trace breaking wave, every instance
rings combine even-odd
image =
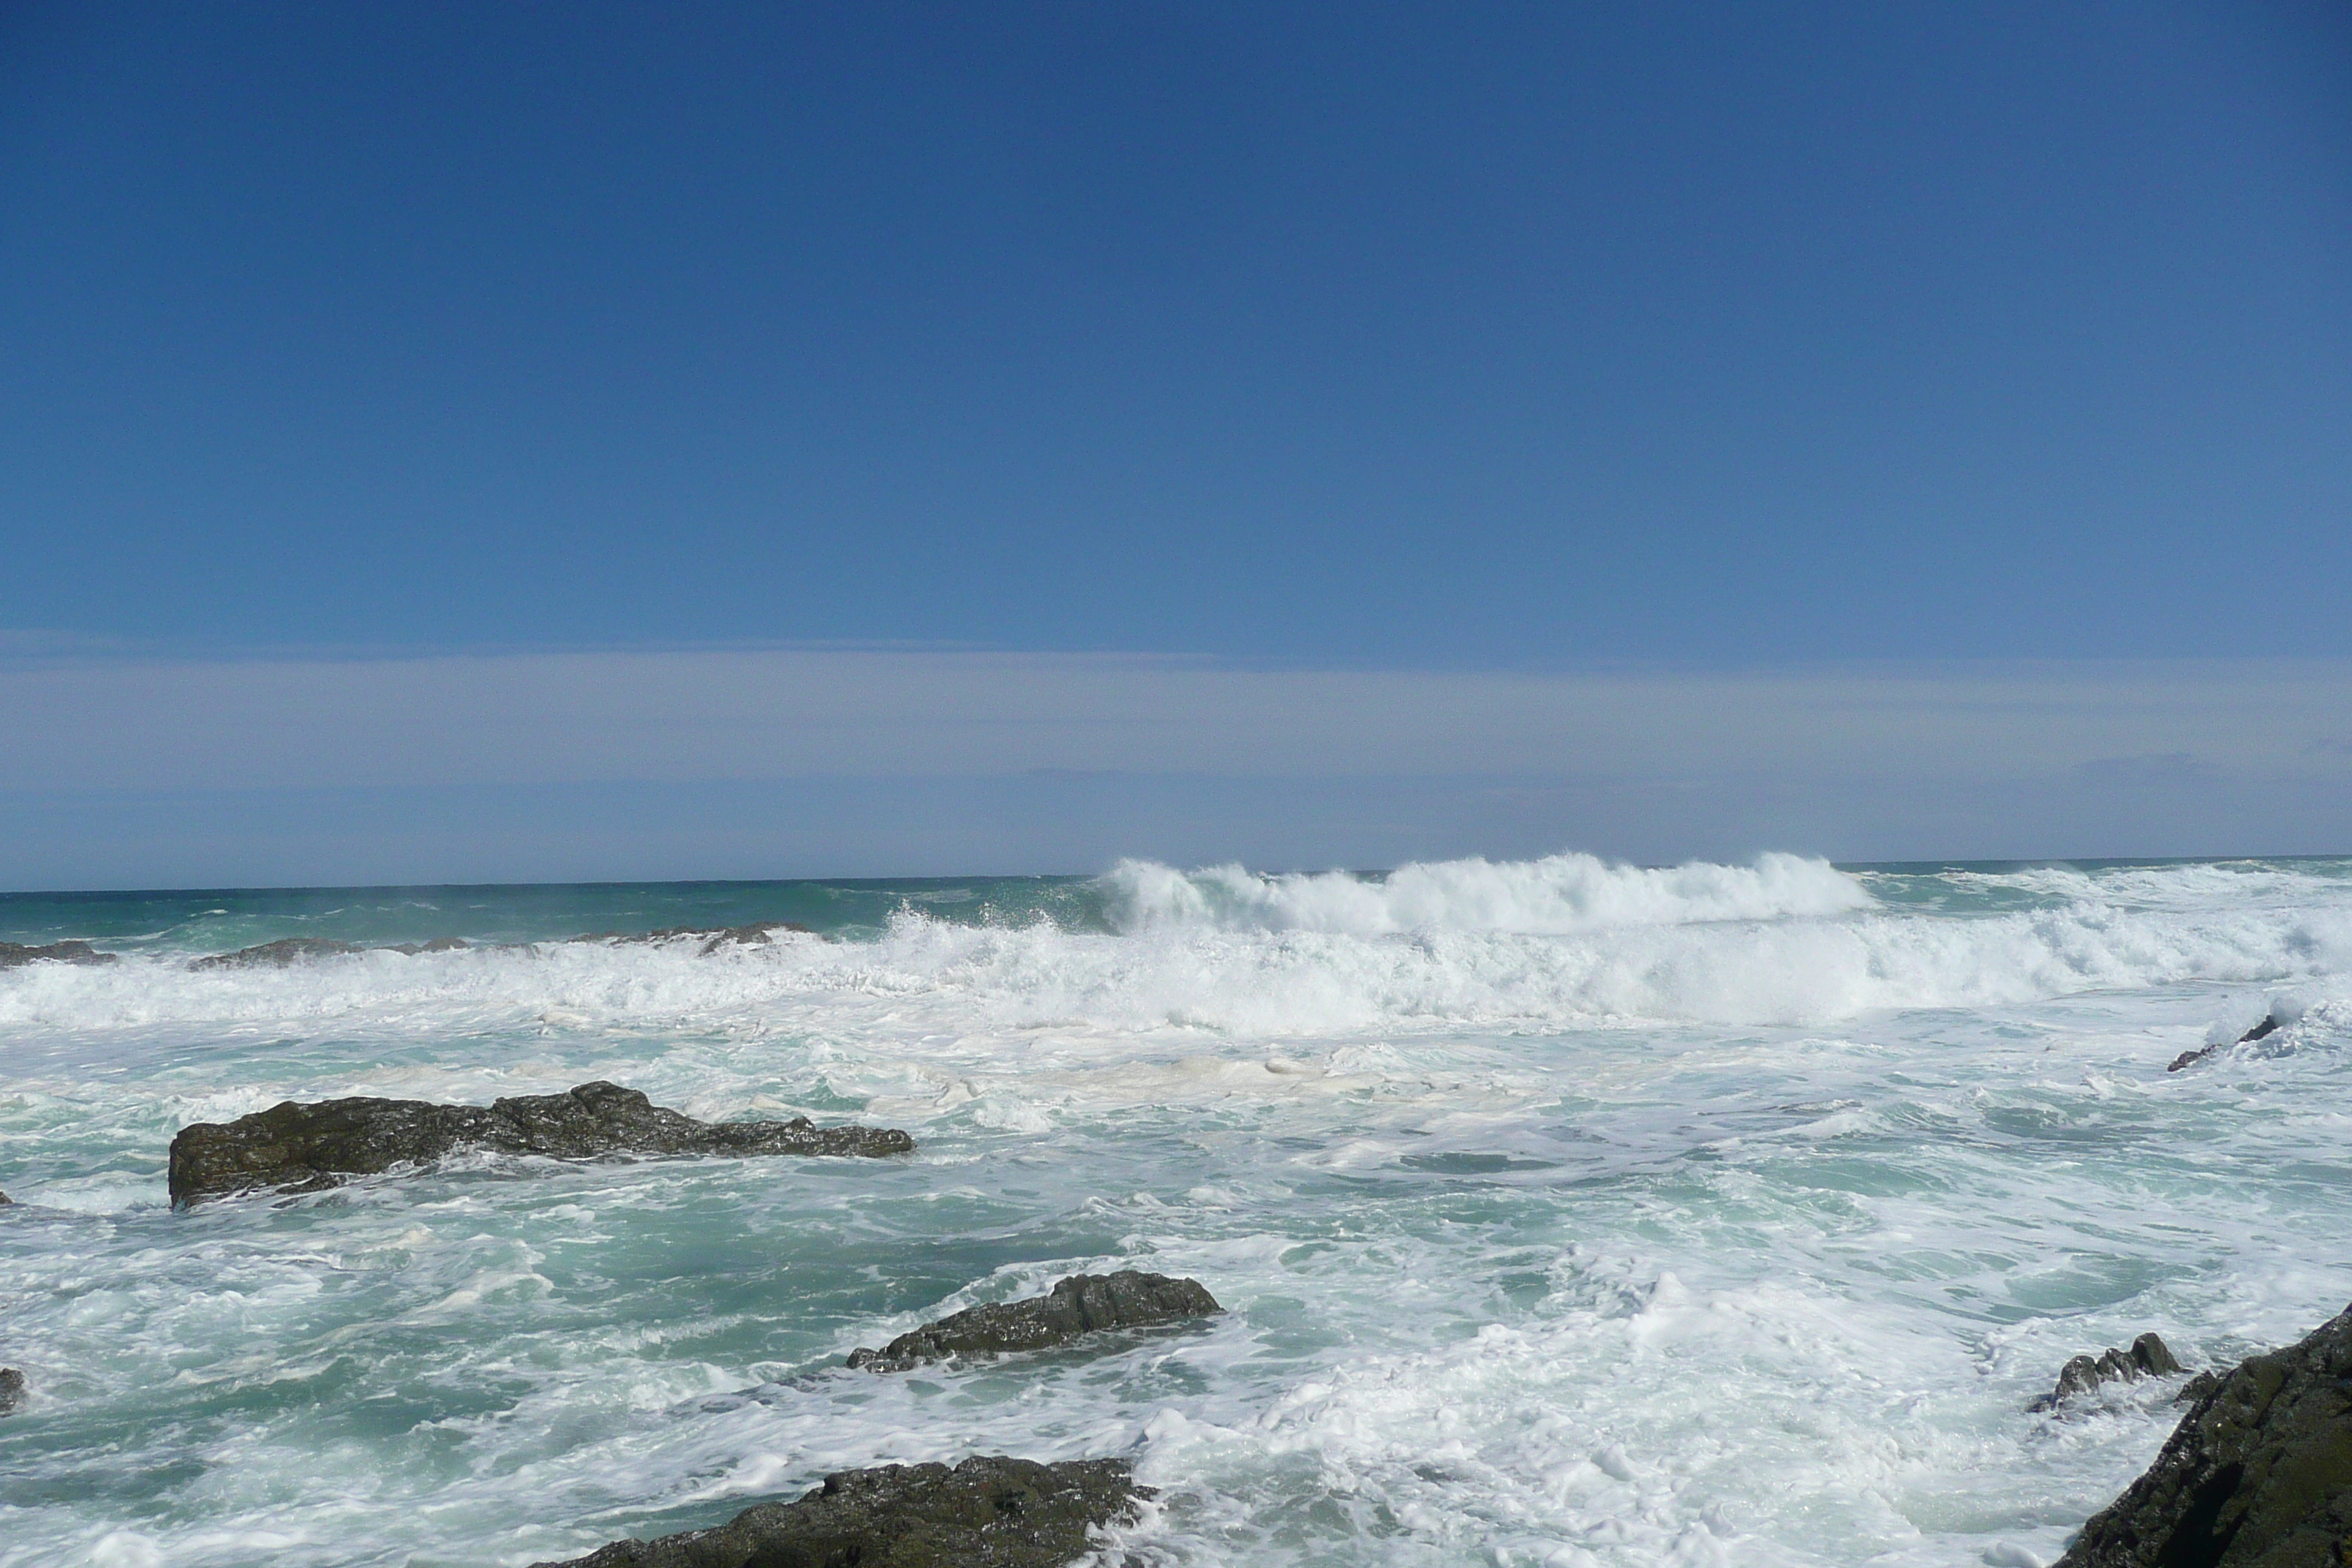
[[[802,934],[707,954],[696,944],[545,943],[414,955],[379,950],[269,970],[188,971],[184,955],[136,954],[101,969],[41,965],[0,975],[0,1027],[72,1032],[226,1025],[416,1035],[515,1028],[755,1028],[844,1039],[898,1039],[912,1032],[1207,1030],[1241,1037],[1308,1037],[1467,1027],[1547,1030],[1622,1020],[1818,1026],[1874,1010],[2010,1005],[2068,994],[2197,982],[2294,983],[2352,968],[2352,881],[2315,878],[2291,900],[2276,897],[2275,878],[2135,872],[2108,888],[2095,877],[2018,873],[2011,891],[2032,905],[1964,915],[1874,895],[1860,879],[1819,861],[1773,855],[1747,867],[1697,865],[1647,871],[1564,855],[1516,864],[1469,860],[1407,867],[1390,876],[1265,876],[1230,866],[1187,873],[1144,862],[1125,862],[1103,880],[1112,930],[959,921],[911,908],[852,941]]]
[[[1481,858],[1406,865],[1382,878],[1347,873],[1265,875],[1231,863],[1186,874],[1150,860],[1122,860],[1104,879],[1107,914],[1115,928],[1128,931],[1205,927],[1228,931],[1299,931],[1377,936],[1416,931],[1559,934],[1632,925],[1650,926],[1841,914],[1872,907],[1875,900],[1856,879],[1822,860],[1769,853],[1746,868],[1696,862],[1664,869],[1612,865],[1587,854],[1560,854],[1532,860],[1496,863]]]

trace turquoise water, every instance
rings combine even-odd
[[[1129,864],[1104,878],[5,897],[0,941],[93,940],[121,963],[0,971],[0,1358],[27,1371],[34,1397],[0,1426],[0,1564],[515,1564],[724,1518],[846,1465],[987,1453],[1130,1456],[1164,1500],[1123,1545],[1161,1563],[1953,1563],[2043,1560],[2161,1444],[2169,1386],[2121,1389],[2069,1420],[2023,1414],[2065,1358],[2157,1328],[2193,1363],[2293,1338],[2352,1299],[2346,1050],[2352,1013],[2352,860],[1838,868],[1790,858],[1647,873],[1568,857],[1302,879]],[[363,1092],[480,1101],[608,1077],[704,1117],[806,1115],[908,1127],[912,1159],[562,1164],[482,1160],[301,1198],[167,1208],[163,1154],[176,1129],[294,1099]],[[944,1312],[1111,1266],[1194,1275],[1233,1310],[1204,1327],[1076,1353],[880,1378],[840,1370],[840,1357]],[[383,943],[456,934],[487,945],[448,954],[360,953],[272,970],[190,972],[187,958],[293,934]],[[583,932],[795,920],[816,933],[736,950],[564,942]],[[2164,1065],[2276,1007],[2292,1024],[2180,1075]]]

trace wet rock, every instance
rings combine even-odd
[[[86,941],[68,940],[44,945],[27,945],[0,941],[0,969],[13,968],[41,962],[49,962],[80,965],[96,965],[116,963],[118,955],[96,950]]]
[[[578,1160],[616,1155],[887,1155],[908,1152],[914,1142],[901,1131],[856,1126],[817,1128],[806,1119],[708,1123],[654,1104],[641,1092],[598,1080],[556,1094],[501,1099],[487,1107],[359,1097],[306,1104],[289,1101],[225,1124],[197,1123],[182,1130],[170,1147],[168,1181],[173,1203],[181,1206],[254,1187],[310,1192],[404,1164],[425,1165],[465,1148]]]
[[[13,1201],[4,1192],[0,1192],[0,1206],[13,1206]]]
[[[333,939],[301,937],[281,939],[236,951],[211,955],[193,961],[188,967],[199,971],[227,968],[265,967],[286,967],[304,959],[354,953],[363,951],[360,946]]]
[[[2242,1045],[2262,1040],[2282,1026],[2282,1021],[2274,1012],[2269,1014],[2240,1036],[2234,1043]],[[2211,1056],[2223,1047],[2221,1042],[2192,1051],[2183,1052],[2168,1066],[2168,1072],[2177,1072]]]
[[[974,1307],[901,1335],[879,1351],[861,1348],[850,1353],[848,1366],[887,1373],[950,1357],[990,1355],[1049,1348],[1096,1331],[1169,1323],[1223,1312],[1212,1294],[1195,1280],[1130,1270],[1103,1276],[1079,1275],[1060,1279],[1045,1297]]]
[[[807,926],[790,921],[772,921],[722,928],[674,927],[642,932],[609,931],[585,934],[569,940],[574,942],[615,944],[650,944],[691,939],[701,939],[697,956],[708,956],[730,945],[754,945],[771,942],[777,932],[814,934]]]
[[[2347,1310],[2294,1346],[2250,1358],[2221,1376],[2196,1401],[2148,1470],[2084,1526],[2057,1568],[2339,1568],[2352,1542],[2352,1310]]]
[[[2064,1363],[2052,1394],[2039,1397],[2027,1407],[2030,1414],[2053,1411],[2070,1398],[2110,1381],[2137,1381],[2144,1377],[2174,1375],[2185,1371],[2158,1335],[2151,1331],[2138,1335],[2127,1351],[2110,1348],[2098,1356],[2080,1355]]]
[[[470,945],[465,939],[445,936],[434,938],[425,942],[392,944],[380,950],[393,952],[410,956],[429,953],[467,950]]]
[[[22,1405],[26,1393],[26,1380],[22,1371],[13,1367],[0,1367],[0,1415],[11,1414]]]
[[[648,1541],[625,1540],[565,1563],[540,1563],[533,1568],[1057,1568],[1087,1553],[1089,1530],[1128,1517],[1151,1489],[1136,1486],[1127,1460],[1105,1459],[1045,1464],[1003,1457],[974,1457],[951,1468],[942,1464],[897,1465],[836,1473],[795,1502],[755,1505],[724,1526]]]

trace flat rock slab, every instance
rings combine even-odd
[[[795,1502],[756,1505],[725,1526],[646,1541],[624,1540],[566,1563],[537,1563],[533,1568],[1058,1568],[1089,1551],[1089,1529],[1128,1517],[1151,1489],[1135,1486],[1128,1461],[1113,1459],[1042,1463],[1003,1457],[974,1457],[956,1465],[890,1466],[836,1473]]]
[[[2027,1407],[2030,1414],[2055,1411],[2073,1397],[2106,1383],[2178,1374],[2186,1371],[2158,1335],[2151,1331],[2137,1336],[2127,1351],[2110,1348],[2098,1356],[2078,1355],[2066,1362],[2051,1394],[2039,1397]]]
[[[2352,1310],[2347,1310],[2294,1346],[2250,1358],[2211,1384],[2189,1411],[2149,1469],[2106,1509],[2091,1518],[2057,1568],[2340,1568],[2352,1543]]]
[[[1100,1331],[1157,1325],[1220,1313],[1223,1310],[1206,1289],[1194,1280],[1127,1269],[1104,1276],[1078,1275],[1059,1280],[1045,1297],[971,1308],[901,1335],[879,1351],[859,1348],[847,1358],[849,1367],[883,1372],[904,1370],[921,1363],[961,1356],[983,1356],[1050,1348]]]
[[[806,1119],[709,1123],[652,1104],[644,1093],[598,1080],[557,1094],[506,1098],[484,1107],[360,1097],[305,1104],[289,1101],[227,1123],[195,1123],[182,1130],[169,1148],[169,1191],[176,1206],[255,1188],[314,1191],[404,1164],[426,1165],[462,1149],[579,1160],[615,1155],[893,1155],[911,1152],[914,1141],[903,1131],[855,1126],[818,1128]]]

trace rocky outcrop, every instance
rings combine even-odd
[[[772,942],[778,932],[813,934],[807,926],[789,921],[772,921],[722,928],[679,927],[629,933],[615,931],[584,934],[569,940],[573,942],[614,944],[651,944],[700,938],[697,955],[707,956],[732,945],[755,945]]]
[[[388,951],[410,956],[467,949],[471,944],[458,937],[440,937],[423,942],[367,946],[329,938],[293,937],[196,959],[188,967],[196,970],[259,967],[285,967],[305,960]],[[778,932],[811,934],[809,927],[790,921],[772,921],[722,928],[677,927],[640,932],[609,931],[582,934],[566,940],[571,942],[614,944],[654,944],[697,940],[698,955],[707,956],[727,947],[756,945],[772,942]],[[114,955],[102,953],[80,958],[67,957],[67,962],[111,963]],[[22,949],[34,957],[61,956],[52,949]],[[7,967],[9,944],[0,943],[0,967]],[[58,947],[88,949],[86,943],[68,942]]]
[[[96,950],[87,941],[68,940],[43,945],[28,945],[0,941],[0,970],[43,962],[84,965],[108,964],[117,961],[117,954]]]
[[[2072,1397],[2104,1384],[2117,1381],[2137,1381],[2145,1377],[2174,1375],[2185,1371],[2158,1335],[2151,1331],[2137,1336],[2127,1351],[2110,1348],[2098,1356],[2079,1355],[2065,1363],[2052,1393],[2038,1398],[2027,1407],[2030,1414],[2053,1411]]]
[[[835,1473],[795,1502],[762,1504],[745,1510],[728,1525],[647,1541],[624,1540],[566,1563],[540,1563],[534,1568],[1056,1568],[1086,1554],[1090,1530],[1127,1517],[1152,1490],[1135,1484],[1127,1460],[1105,1459],[1045,1464],[1003,1457],[974,1457],[951,1468],[942,1464],[896,1465]]]
[[[23,1402],[26,1392],[26,1380],[22,1371],[13,1367],[0,1367],[0,1415],[13,1413]]]
[[[902,1371],[920,1363],[961,1356],[983,1356],[1050,1348],[1101,1331],[1157,1325],[1221,1313],[1223,1310],[1196,1280],[1129,1270],[1103,1276],[1079,1275],[1060,1279],[1046,1297],[974,1307],[900,1335],[879,1351],[859,1348],[848,1357],[849,1367],[881,1372]]]
[[[2181,1053],[2168,1067],[2168,1072],[2177,1072],[2211,1056],[2227,1043],[2244,1044],[2260,1041],[2277,1030],[2282,1025],[2282,1020],[2273,1013],[2270,1013],[2239,1037],[2235,1042],[2217,1042],[2196,1050]]]
[[[2352,1309],[2294,1346],[2250,1358],[2221,1377],[2196,1401],[2147,1473],[2087,1523],[2057,1568],[2340,1568],[2352,1540]]]
[[[297,937],[278,940],[227,952],[214,954],[193,961],[188,967],[197,971],[229,968],[267,967],[286,967],[304,959],[354,953],[366,950],[354,944],[327,938]]]
[[[580,1160],[616,1155],[890,1155],[911,1152],[913,1140],[902,1131],[856,1126],[817,1128],[806,1119],[708,1123],[652,1103],[644,1093],[598,1080],[556,1094],[501,1099],[486,1107],[362,1097],[304,1104],[288,1101],[227,1123],[196,1123],[183,1129],[171,1144],[167,1179],[173,1203],[181,1206],[256,1187],[310,1192],[401,1165],[426,1165],[462,1149]]]

